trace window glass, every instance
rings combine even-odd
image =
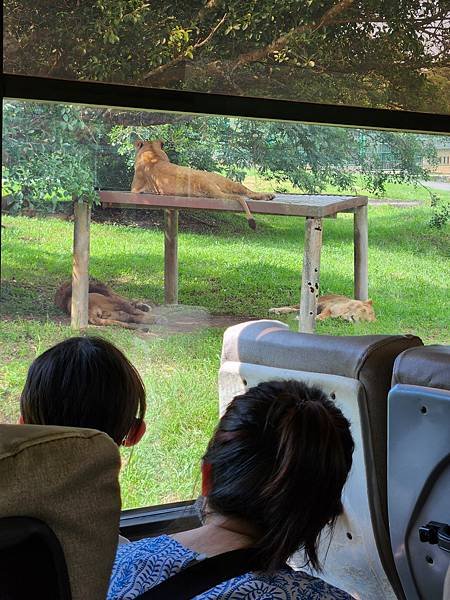
[[[443,113],[449,113],[450,81],[448,32],[450,13],[447,0],[408,0],[400,3],[381,0],[358,2],[351,0],[326,0],[318,2],[291,0],[254,0],[246,1],[194,0],[190,2],[149,2],[145,0],[90,1],[4,0],[4,65],[6,72],[50,77],[131,84],[141,86],[323,103]]]
[[[96,189],[129,190],[134,175],[135,140],[161,140],[172,163],[225,175],[255,191],[282,194],[363,194],[369,196],[369,289],[378,321],[350,323],[334,318],[317,323],[317,332],[338,335],[389,333],[415,333],[427,343],[449,343],[449,294],[448,227],[450,193],[449,168],[439,157],[448,156],[450,138],[233,118],[119,110],[72,105],[5,100],[3,106],[2,272],[0,338],[0,421],[16,422],[19,416],[19,398],[30,362],[50,346],[72,335],[69,316],[54,304],[55,291],[72,276],[73,200],[82,198],[95,203],[92,212],[90,275],[123,296],[152,304],[159,321],[146,329],[129,330],[114,326],[89,328],[89,334],[102,336],[120,346],[142,375],[148,392],[147,434],[134,449],[123,449],[122,487],[125,508],[193,498],[198,491],[199,462],[218,416],[217,380],[223,331],[227,326],[253,318],[269,318],[269,308],[297,304],[304,228],[303,218],[255,214],[256,231],[249,229],[243,213],[180,210],[179,247],[179,306],[164,307],[163,211],[99,207]],[[321,272],[321,293],[353,295],[353,221],[351,213],[325,220]],[[276,317],[298,329],[294,314]]]

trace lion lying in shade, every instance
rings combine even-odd
[[[93,325],[105,326],[110,325],[115,325],[130,329],[140,329],[144,325],[155,323],[156,319],[150,314],[152,310],[150,306],[141,302],[130,301],[114,293],[112,290],[102,283],[97,281],[89,281],[88,314],[88,322]],[[71,281],[61,285],[56,292],[54,301],[56,305],[70,316],[71,312],[72,288]]]
[[[132,184],[131,191],[136,193],[147,192],[165,195],[200,197],[234,200],[238,201],[245,212],[249,225],[252,229],[256,228],[255,220],[246,202],[246,198],[269,201],[273,199],[276,195],[268,193],[256,193],[240,183],[234,181],[216,173],[198,170],[171,163],[163,148],[163,140],[146,141],[138,140],[135,144],[136,153],[135,164],[135,172]]]
[[[324,320],[328,318],[341,318],[350,322],[365,321],[376,321],[372,300],[362,301],[349,298],[341,295],[330,294],[319,297],[317,307],[317,313],[316,320]],[[269,309],[269,313],[278,315],[299,312],[300,305],[287,306]]]

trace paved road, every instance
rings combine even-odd
[[[435,181],[423,181],[422,184],[433,189],[441,190],[446,191],[450,191],[450,183],[439,182]]]

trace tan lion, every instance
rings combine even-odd
[[[318,302],[316,320],[324,320],[328,318],[341,318],[350,322],[365,321],[376,321],[372,300],[363,301],[351,299],[342,295],[330,294],[319,297]],[[269,313],[278,315],[299,312],[300,305],[287,306],[269,309]]]
[[[150,314],[151,310],[150,306],[140,302],[130,301],[116,294],[109,288],[101,282],[93,281],[89,281],[89,288],[88,322],[93,325],[115,325],[130,329],[138,329],[145,325],[151,324],[155,322],[155,318]],[[56,292],[54,301],[57,306],[69,315],[71,314],[72,285],[70,281],[61,285]]]
[[[268,193],[256,193],[239,183],[218,174],[194,169],[188,167],[172,164],[163,149],[163,140],[145,141],[139,140],[134,143],[136,149],[135,172],[132,184],[131,191],[136,193],[147,192],[166,195],[202,197],[237,200],[245,211],[249,226],[255,230],[256,225],[252,214],[247,205],[246,198],[268,201],[273,199],[276,195]]]

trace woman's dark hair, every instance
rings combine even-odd
[[[143,420],[146,409],[146,395],[144,385],[136,369],[119,349],[106,340],[95,337],[72,337],[52,347],[36,358],[29,369],[25,386],[21,395],[21,413],[25,423],[30,424],[59,425],[92,428],[106,432],[119,446],[137,420]]]
[[[233,399],[220,421],[203,459],[211,467],[211,479],[207,498],[208,510],[227,516],[241,519],[254,526],[257,533],[256,545],[262,570],[269,571],[282,567],[290,556],[299,549],[304,549],[306,562],[320,571],[317,549],[321,531],[326,525],[333,526],[336,518],[342,512],[341,493],[351,467],[354,447],[349,422],[331,400],[320,389],[295,381],[273,381],[259,384]]]

